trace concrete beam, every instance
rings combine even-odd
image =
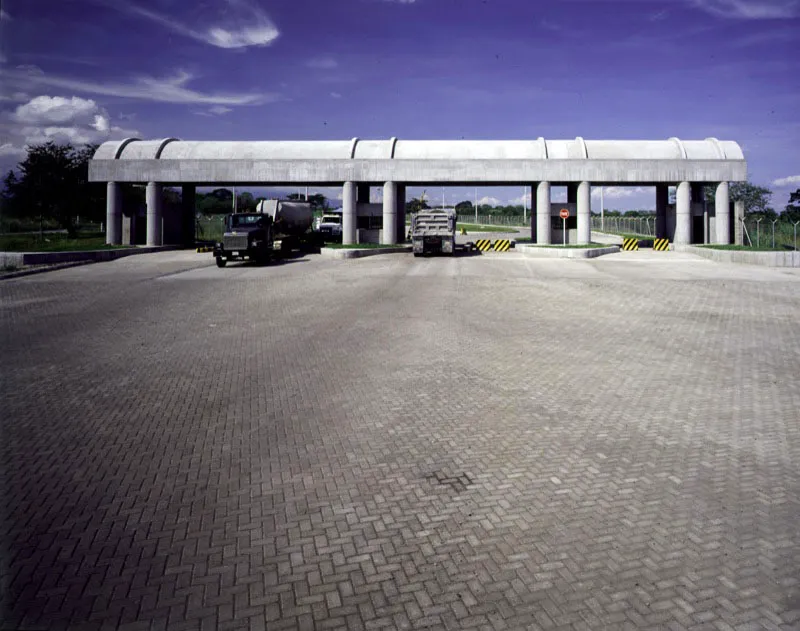
[[[589,182],[581,182],[577,187],[576,193],[577,213],[577,239],[578,244],[588,244],[591,240],[591,214],[590,199],[591,187]]]
[[[722,182],[717,185],[715,193],[715,243],[720,244],[730,244],[730,213],[729,190],[728,182]]]
[[[159,246],[163,245],[162,207],[162,184],[154,182],[148,182],[146,190],[147,220],[146,231],[146,246]]]
[[[356,244],[356,205],[357,194],[355,182],[345,182],[343,186],[343,205],[342,228],[342,244]]]
[[[408,185],[446,184],[461,185],[486,185],[523,184],[540,181],[576,183],[587,180],[596,184],[649,183],[744,181],[748,178],[745,161],[719,160],[592,160],[583,159],[523,160],[502,159],[492,160],[402,160],[382,159],[360,160],[245,160],[148,159],[110,160],[91,160],[89,168],[89,181],[143,182],[154,181],[172,184],[190,183],[216,185],[294,185],[337,186],[349,181],[381,185],[387,181],[402,182]]]
[[[537,188],[536,201],[537,231],[536,232],[537,244],[544,245],[551,243],[551,198],[550,183],[546,181],[538,182]]]
[[[115,182],[108,182],[107,187],[107,203],[106,226],[106,244],[118,245],[122,244],[122,195],[120,185]]]
[[[673,242],[677,245],[686,245],[691,244],[692,236],[691,195],[691,188],[689,182],[683,181],[678,184],[676,194],[676,217],[675,232]]]

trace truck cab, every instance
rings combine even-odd
[[[225,231],[221,241],[214,244],[214,256],[218,267],[224,267],[228,261],[249,259],[258,262],[266,262],[270,260],[273,250],[273,220],[270,215],[259,213],[238,213],[229,215],[225,219]]]
[[[342,214],[323,214],[318,225],[317,230],[325,241],[341,241],[342,237]]]

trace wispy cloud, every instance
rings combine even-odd
[[[622,187],[608,186],[602,188],[604,199],[622,199],[632,197],[646,193],[651,190],[645,187]],[[598,198],[601,196],[601,187],[592,187],[591,196]]]
[[[221,105],[211,107],[206,110],[193,112],[197,115],[206,116],[212,117],[213,116],[220,116],[224,115],[233,111],[233,109],[229,107]]]
[[[1,9],[0,10],[0,20],[3,21],[10,21],[11,17],[5,10]]]
[[[789,186],[800,185],[800,175],[795,175],[776,179],[771,184],[776,187],[787,187]]]
[[[23,90],[29,90],[34,87],[43,86],[84,93],[167,103],[225,105],[251,105],[281,100],[282,96],[272,93],[253,94],[229,93],[205,93],[188,88],[188,83],[194,78],[190,73],[178,72],[175,76],[168,78],[136,77],[132,83],[120,83],[95,81],[48,75],[35,67],[17,67],[17,69],[8,71],[0,69],[0,79]]]
[[[323,56],[310,59],[306,64],[309,68],[318,69],[333,69],[338,67],[338,62],[333,58],[329,56]]]
[[[331,92],[330,95],[333,98],[338,99],[342,98],[342,94],[341,94],[337,92]]]
[[[214,25],[200,29],[190,26],[170,16],[125,0],[95,0],[120,12],[126,12],[151,21],[175,33],[219,48],[232,49],[254,46],[266,46],[273,42],[279,35],[278,29],[261,7],[246,0],[224,0],[230,9],[224,12],[224,19],[215,23],[211,20],[206,21]]]
[[[791,18],[800,15],[800,2],[796,0],[688,0],[691,5],[710,14],[721,17],[735,19],[772,19]]]

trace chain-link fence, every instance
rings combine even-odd
[[[606,217],[604,218],[592,216],[592,230],[615,234],[629,234],[655,237],[655,217],[625,218],[627,217]]]
[[[797,250],[800,243],[798,239],[798,230],[800,223],[794,224],[790,222],[777,220],[773,221],[768,220],[758,221],[747,218],[743,223],[743,245],[757,248],[782,250],[789,249]]]

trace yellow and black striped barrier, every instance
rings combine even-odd
[[[509,251],[511,245],[511,241],[507,239],[499,239],[494,241],[494,245],[493,247],[494,251],[499,252],[504,252]]]
[[[669,239],[654,239],[653,245],[653,249],[659,251],[669,251]]]
[[[492,245],[492,241],[489,239],[479,239],[475,241],[475,246],[478,250],[482,252],[489,251]]]
[[[639,240],[634,238],[624,238],[623,243],[622,250],[627,251],[638,251],[639,247]]]
[[[213,250],[213,246],[203,246],[201,247],[197,247],[196,250],[197,253],[205,253],[212,252]]]

